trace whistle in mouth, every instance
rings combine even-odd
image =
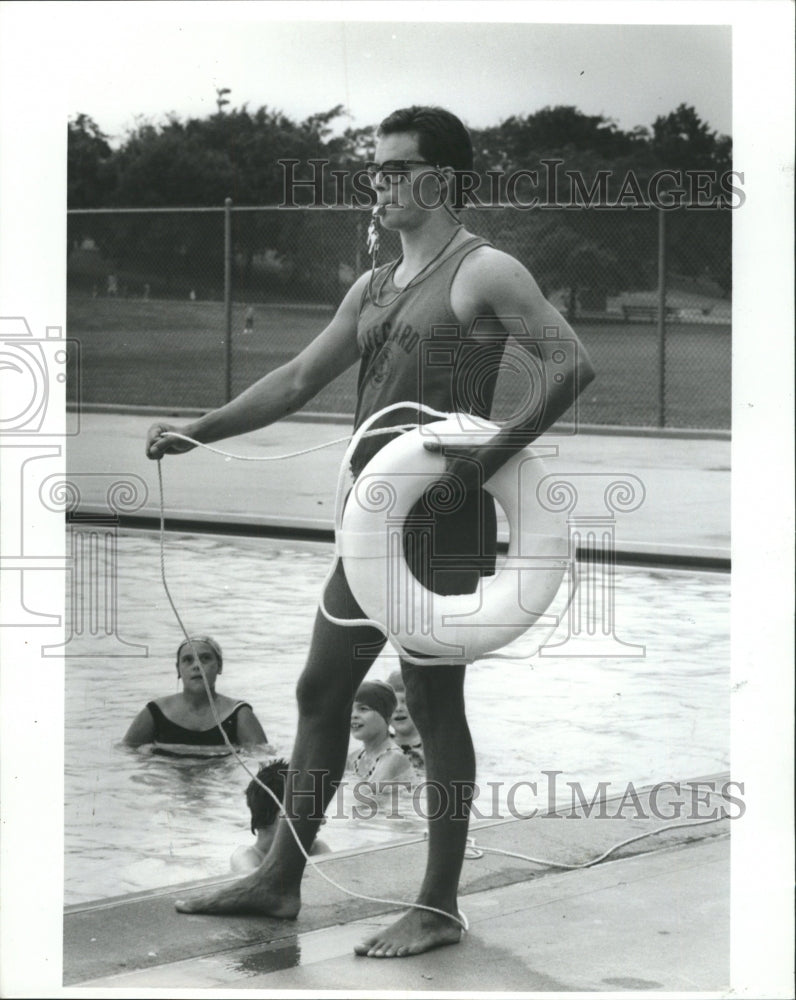
[[[383,206],[376,206],[372,211],[371,219],[368,227],[367,236],[367,251],[372,257],[378,252],[379,246],[378,218],[383,214]]]

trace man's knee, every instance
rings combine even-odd
[[[464,718],[463,677],[465,668],[448,664],[440,664],[425,666],[415,666],[402,664],[402,672],[406,693],[406,702],[408,711],[419,731],[428,730],[444,717]]]
[[[332,719],[350,714],[353,694],[350,690],[350,684],[342,684],[330,674],[322,676],[316,672],[305,671],[297,681],[296,695],[299,712],[303,717],[325,718]]]

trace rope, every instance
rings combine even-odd
[[[443,418],[450,417],[450,413],[439,411],[419,402],[413,403],[400,402],[389,405],[366,419],[353,436],[342,461],[338,478],[335,505],[335,537],[342,527],[345,486],[345,472],[360,441],[366,437],[380,432],[368,429],[375,421],[390,412],[411,407],[428,415]],[[370,618],[352,619],[342,619],[332,616],[325,607],[325,596],[326,590],[337,568],[339,556],[332,564],[322,585],[319,607],[322,614],[333,624],[344,627],[369,626],[374,627],[389,640],[389,632],[382,622]],[[414,665],[427,666],[431,662],[430,658],[418,658],[399,647],[399,655],[406,661]],[[414,429],[419,424],[412,424],[403,426],[404,430]]]
[[[351,434],[303,449],[279,455],[267,456],[248,456],[231,453],[204,443],[174,431],[165,431],[161,436],[182,440],[226,458],[242,461],[258,462],[279,461],[297,457],[350,441],[352,437]],[[373,430],[362,436],[374,436],[412,429],[418,425],[415,424],[408,424]]]
[[[459,924],[465,932],[469,929],[467,918],[461,911],[455,915],[432,906],[415,902],[409,903],[393,899],[366,895],[347,888],[322,871],[304,847],[292,821],[287,815],[283,804],[271,789],[258,779],[252,772],[231,742],[223,728],[203,666],[171,595],[167,580],[165,566],[165,507],[161,459],[157,459],[160,523],[159,530],[161,579],[171,608],[198,664],[215,722],[227,747],[240,765],[259,786],[270,795],[277,807],[280,815],[285,821],[302,855],[316,873],[331,885],[349,896],[379,903],[425,910],[452,920]],[[301,455],[348,440],[348,437],[283,456],[262,456],[248,460],[271,461]],[[416,426],[416,424],[368,431],[369,435],[390,433]],[[182,438],[222,455],[226,454],[175,432],[165,432],[170,436]],[[227,455],[227,457],[245,458],[241,456]],[[365,435],[360,433],[357,441]]]
[[[579,864],[569,864],[552,860],[535,858],[516,852],[476,844],[475,838],[468,838],[468,849],[471,853],[464,855],[471,859],[480,857],[485,853],[496,854],[515,858],[546,867],[568,870],[580,870],[592,867],[600,863],[621,848],[631,843],[659,834],[680,828],[689,828],[722,821],[727,817],[720,816],[713,818],[688,822],[669,824],[631,837],[616,844],[597,857]],[[708,794],[719,794],[714,791]]]
[[[348,435],[300,450],[273,456],[242,456],[219,449],[174,431],[164,431],[161,436],[182,440],[226,458],[244,461],[263,462],[285,460],[318,451],[348,441],[349,445],[340,467],[336,492],[335,511],[335,533],[341,528],[344,503],[346,472],[355,449],[364,438],[413,430],[417,427],[417,423],[400,424],[384,428],[370,429],[373,423],[388,413],[398,410],[411,408],[439,418],[450,417],[449,413],[436,410],[422,403],[397,402],[386,407],[369,417],[353,435]],[[351,619],[341,619],[334,616],[325,608],[325,592],[337,568],[338,558],[332,564],[322,585],[319,607],[323,615],[333,624],[343,627],[372,626],[389,639],[389,634],[383,623],[371,618]],[[408,663],[425,666],[429,664],[429,658],[418,658],[402,649],[398,652]],[[520,651],[510,654],[501,654],[496,651],[492,657],[514,660],[521,656]]]
[[[318,875],[344,894],[364,900],[433,912],[459,923],[465,933],[469,928],[467,918],[461,911],[455,915],[428,905],[366,895],[347,888],[323,872],[304,847],[294,826],[277,795],[254,775],[229,739],[219,718],[203,666],[170,593],[165,571],[165,508],[161,458],[157,462],[159,493],[161,579],[171,608],[198,664],[216,725],[221,733],[225,744],[243,769],[275,802],[280,816],[285,820],[302,855]],[[343,505],[342,498],[345,472],[356,445],[365,437],[406,431],[415,428],[418,424],[407,424],[372,430],[369,425],[389,411],[407,406],[397,402],[368,419],[356,433],[304,449],[277,456],[241,456],[218,449],[176,432],[168,431],[163,435],[186,441],[227,458],[245,461],[277,461],[299,456],[350,441],[338,478],[335,521],[336,530],[341,526]],[[474,837],[467,839],[465,858],[478,858],[488,853],[517,858],[531,863],[564,870],[581,870],[597,865],[621,848],[631,843],[674,829],[704,825],[720,821],[724,816],[692,822],[670,824],[623,840],[589,861],[574,865],[530,856],[497,848],[477,845]],[[322,587],[321,611],[330,622],[344,626],[373,625],[387,635],[383,624],[370,619],[352,620],[336,618],[327,613],[322,597],[338,563],[336,559]],[[449,415],[432,409],[422,404],[413,404],[430,415],[444,417]],[[513,658],[504,654],[505,659]]]

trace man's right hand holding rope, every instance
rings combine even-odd
[[[169,431],[191,437],[187,429],[164,423],[156,423],[150,427],[147,433],[146,450],[146,456],[153,460],[160,460],[165,454],[182,454],[194,449],[196,445],[180,438],[169,436]]]

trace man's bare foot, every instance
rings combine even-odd
[[[446,917],[426,910],[412,909],[387,928],[386,928],[354,948],[356,955],[380,958],[404,957],[419,954],[441,946],[459,943],[462,935],[462,925],[453,917]]]
[[[176,902],[176,909],[183,913],[201,913],[215,915],[253,914],[283,919],[296,919],[301,905],[299,892],[293,894],[275,893],[260,880],[249,876],[205,894]]]

